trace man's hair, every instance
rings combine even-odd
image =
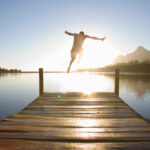
[[[83,31],[79,31],[81,32],[79,33],[84,35],[84,32]]]

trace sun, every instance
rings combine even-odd
[[[102,67],[106,65],[111,63],[113,61],[114,57],[115,53],[114,55],[114,50],[113,46],[109,40],[106,40],[102,42],[103,41],[95,41],[86,39],[88,40],[85,42],[84,49],[83,57],[82,57],[80,65],[81,68],[91,68]]]

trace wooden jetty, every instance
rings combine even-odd
[[[133,110],[122,100],[118,97],[119,93],[119,80],[117,79],[115,85],[115,93],[93,93],[89,95],[86,95],[82,93],[43,93],[43,73],[40,68],[40,86],[39,90],[40,96],[32,102],[20,112],[16,114],[9,116],[0,122],[0,150],[32,150],[36,150],[67,149],[85,149],[83,150],[92,149],[108,150],[121,149],[150,149],[150,124],[139,115]],[[120,78],[119,77],[119,71],[115,71],[117,72],[116,78]]]

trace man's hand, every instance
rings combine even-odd
[[[67,34],[68,32],[66,29],[65,33]]]
[[[72,36],[76,35],[73,33],[71,33],[67,31],[65,31],[66,34]]]
[[[107,38],[103,37],[105,38],[101,38],[101,41],[103,41]]]

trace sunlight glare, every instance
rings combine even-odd
[[[100,121],[99,120],[89,119],[86,119],[82,120],[78,120],[76,121],[76,125],[83,127],[90,127],[97,126]]]
[[[81,64],[80,63],[81,67],[82,68],[91,68],[102,67],[112,62],[115,56],[113,47],[112,43],[108,40],[103,41],[105,42],[97,41],[87,40],[86,44],[85,42],[84,52],[83,59],[82,57]]]
[[[89,95],[94,92],[103,92],[108,90],[106,89],[110,89],[110,85],[113,85],[113,81],[108,79],[103,75],[98,75],[86,72],[84,73],[80,73],[60,74],[50,74],[52,75],[45,74],[45,78],[46,82],[44,82],[49,84],[45,84],[45,88],[49,91],[54,92],[81,92]]]

